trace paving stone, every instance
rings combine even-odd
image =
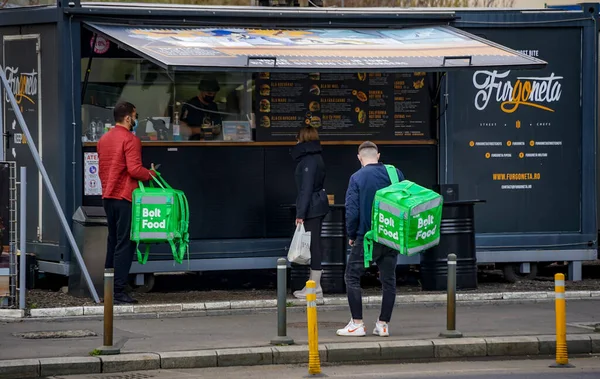
[[[202,311],[206,310],[206,308],[205,303],[183,303],[182,306],[182,310],[185,311]]]
[[[273,364],[308,364],[309,355],[308,352],[308,346],[293,345],[289,346],[277,346],[272,348],[273,354]],[[321,363],[327,362],[327,348],[323,345],[319,345],[319,355]]]
[[[134,310],[134,313],[144,313],[167,312],[182,312],[182,304],[153,304],[151,305],[139,305],[133,306]]]
[[[44,358],[40,359],[41,375],[43,377],[49,376],[90,374],[101,373],[101,360],[97,357],[63,357],[59,358]]]
[[[16,360],[0,360],[0,378],[5,379],[16,379],[35,378],[39,377],[40,373],[40,361],[36,359],[20,359]]]
[[[363,361],[381,360],[381,348],[378,342],[366,342],[364,343],[336,343],[326,344],[327,352],[327,358],[329,363]]]
[[[206,302],[205,305],[206,310],[214,310],[231,309],[231,302],[229,301],[224,301],[220,302]]]
[[[161,362],[161,369],[177,369],[198,368],[217,367],[217,356],[216,351],[210,350],[193,351],[171,352],[159,353]]]
[[[216,350],[218,367],[243,366],[268,365],[272,364],[273,360],[273,352],[271,348],[263,347],[259,348],[251,348],[229,349]]]
[[[437,339],[433,340],[434,349],[436,358],[468,357],[484,357],[487,353],[487,345],[485,339],[481,338],[453,338],[451,339]]]
[[[546,299],[548,298],[548,294],[547,292],[543,292],[537,291],[539,292],[507,292],[503,293],[503,299],[508,300],[531,300]]]
[[[31,309],[30,312],[31,317],[60,317],[77,316],[81,316],[85,313],[83,307],[66,307],[62,308],[49,308]]]
[[[520,336],[514,336],[512,337],[495,337],[485,338],[487,346],[487,356],[520,356],[539,355],[539,342],[536,337]]]
[[[567,335],[567,350],[569,354],[588,354],[592,353],[592,340],[589,335],[581,334],[574,334],[572,335]],[[556,352],[556,336],[538,336],[539,346],[539,355],[546,355],[555,356]]]
[[[383,360],[401,360],[410,359],[431,358],[435,358],[433,341],[421,340],[401,340],[399,341],[381,342],[379,343],[381,350],[381,356]]]
[[[600,334],[596,333],[597,334],[590,334],[590,336],[592,347],[592,353],[595,354],[600,353]]]
[[[25,311],[20,309],[0,309],[0,318],[23,318],[25,315]]]
[[[100,356],[102,363],[102,373],[111,373],[131,371],[156,370],[160,368],[160,355],[153,353],[141,353],[139,354],[125,354],[109,356]]]

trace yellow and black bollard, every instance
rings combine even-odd
[[[562,367],[564,368],[575,367],[569,363],[566,336],[566,310],[565,287],[565,278],[564,274],[560,273],[555,275],[555,306],[556,328],[556,362],[549,367]]]
[[[320,359],[318,348],[318,328],[316,302],[316,281],[309,280],[306,284],[307,293],[306,297],[307,305],[307,322],[308,336],[309,358],[309,364],[308,371],[309,375],[317,375],[321,374]]]

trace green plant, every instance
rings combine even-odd
[[[97,349],[92,350],[89,354],[91,356],[97,356],[101,355],[101,351]]]
[[[293,307],[294,305],[295,304],[291,301],[287,301],[289,302],[286,302],[286,307]]]

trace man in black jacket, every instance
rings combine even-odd
[[[367,141],[360,145],[358,152],[358,158],[363,167],[351,176],[346,196],[346,224],[351,250],[346,269],[345,278],[348,300],[351,312],[352,318],[346,327],[337,331],[338,336],[365,336],[366,332],[362,317],[362,291],[360,285],[360,278],[365,273],[363,244],[364,236],[371,228],[372,204],[377,191],[392,184],[384,164],[378,162],[380,155],[377,147],[374,143]],[[374,242],[373,251],[373,259],[376,263],[379,270],[383,293],[381,312],[372,334],[385,337],[389,335],[388,323],[391,319],[396,293],[396,280],[395,273],[398,252],[388,247]],[[398,181],[404,180],[404,174],[398,169]]]

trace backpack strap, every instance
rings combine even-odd
[[[392,185],[399,182],[399,179],[397,171],[394,165],[386,165],[383,166],[385,166],[389,177]]]
[[[373,244],[373,240],[374,232],[371,230],[366,233],[364,237],[363,243],[364,253],[364,265],[365,269],[370,267],[370,263],[372,260]]]
[[[149,256],[150,249],[150,245],[148,244],[147,243],[145,250],[144,255],[143,257],[139,249],[139,242],[137,242],[136,246],[137,258],[139,263],[143,265],[144,263],[145,265],[147,261]]]

